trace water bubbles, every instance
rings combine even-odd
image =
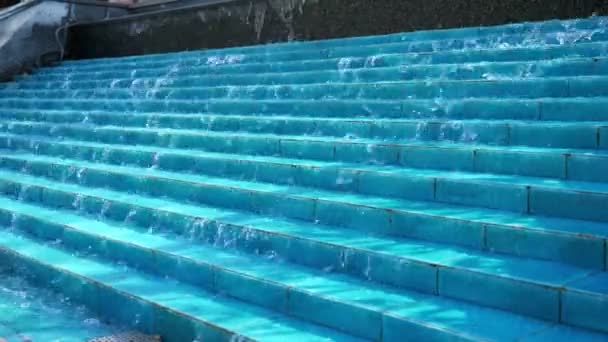
[[[17,196],[18,200],[26,200],[28,197],[29,191],[31,187],[31,185],[27,184],[25,184],[20,187],[19,192]]]
[[[83,175],[86,170],[83,166],[82,168],[79,168],[76,173],[77,182],[80,184],[82,184],[84,180]]]
[[[353,58],[349,57],[342,57],[344,58],[340,58],[337,65],[338,66],[338,70],[342,71],[343,70],[351,68],[351,65],[353,61]]]
[[[151,87],[148,87],[148,89],[145,94],[145,98],[148,99],[159,98],[160,96],[159,97],[160,90],[164,87],[171,85],[172,81],[167,77],[159,77],[155,79],[154,79]],[[163,99],[167,99],[172,93],[173,92],[167,92]],[[170,70],[169,75],[172,74]]]
[[[125,217],[125,218],[123,221],[123,223],[127,224],[132,223],[133,219],[137,213],[137,209],[133,208],[131,208]]]
[[[18,224],[18,220],[19,218],[18,214],[17,214],[13,212],[11,215],[10,221],[9,228],[14,229],[16,229]]]
[[[191,241],[199,240],[204,233],[206,227],[208,223],[208,219],[201,218],[190,219],[186,226],[186,238]]]
[[[459,140],[465,142],[474,142],[476,141],[478,137],[478,133],[473,130],[472,128],[465,126],[463,130]]]
[[[482,74],[482,79],[490,81],[495,80],[499,80],[502,78],[501,76],[497,74],[491,73],[487,72],[489,73],[486,73]]]
[[[107,214],[111,207],[112,203],[108,200],[104,199],[102,202],[102,206],[99,212],[98,218],[103,219]]]
[[[130,87],[130,89],[134,90],[139,89],[145,88],[145,86],[146,84],[144,79],[135,79],[131,82]]]
[[[528,63],[524,65],[520,72],[520,77],[525,78],[533,77],[535,73],[535,64],[533,63]]]
[[[90,119],[89,114],[84,114],[83,117],[82,121],[81,119],[81,124],[86,125],[89,123]]]
[[[83,209],[82,206],[82,201],[84,197],[84,195],[79,193],[74,197],[74,199],[72,203],[72,208],[79,211]]]
[[[346,269],[346,265],[349,257],[349,252],[346,250],[344,250],[340,252],[338,259],[338,264],[341,270],[342,269]]]
[[[367,280],[371,280],[371,273],[372,269],[371,262],[371,256],[369,255],[368,254],[366,262],[366,266],[363,272],[364,276]]]
[[[207,57],[205,64],[211,66],[216,66],[228,64],[233,64],[238,63],[244,60],[246,56],[242,55],[227,55],[223,56],[211,56]]]
[[[111,156],[112,152],[109,148],[103,148],[100,159],[102,161],[109,161]]]
[[[432,52],[436,52],[442,50],[442,46],[440,41],[432,41],[431,46],[431,50]]]
[[[369,56],[366,60],[364,64],[364,67],[375,67],[380,66],[380,62],[382,61],[382,56],[380,55],[372,55],[374,56]]]
[[[255,230],[249,227],[245,227],[241,229],[241,238],[245,240],[247,242],[249,242],[257,240],[258,236],[258,232]]]
[[[155,116],[149,116],[146,121],[145,126],[147,128],[154,128],[160,126],[160,124],[159,117]]]
[[[238,87],[236,86],[230,85],[226,87],[226,97],[230,99],[239,97]],[[247,87],[246,90],[247,92],[249,89],[249,87]]]
[[[354,182],[354,178],[352,174],[348,172],[339,172],[339,173],[336,179],[336,185],[348,185],[353,183]]]
[[[110,89],[114,89],[115,88],[119,85],[120,81],[119,79],[117,79],[113,80],[110,84]]]
[[[279,260],[280,258],[277,252],[273,250],[269,250],[271,251],[266,251],[263,256],[268,260],[273,261]]]

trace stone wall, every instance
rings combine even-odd
[[[16,74],[27,71],[44,63],[45,58],[50,54],[58,54],[60,48],[55,37],[55,30],[67,20],[69,9],[68,4],[49,1],[29,7],[1,21],[0,38],[0,81],[6,80]]]
[[[503,24],[514,22],[585,17],[595,14],[608,14],[608,1],[601,0],[370,0],[238,0],[234,1],[222,1],[218,4],[209,6],[174,10],[170,12],[142,14],[130,19],[116,19],[108,22],[75,26],[71,32],[70,57],[75,58],[85,58],[118,56],[209,48],[217,48],[294,40],[306,40],[381,34],[415,30]]]

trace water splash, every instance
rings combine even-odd
[[[374,56],[370,56],[365,60],[364,67],[369,68],[371,68],[381,66],[381,60],[382,62],[383,55],[372,55]]]
[[[232,231],[228,227],[225,223],[218,223],[216,229],[216,233],[213,239],[213,244],[215,247],[228,248],[232,248],[236,246],[236,238]]]
[[[241,54],[236,54],[238,55],[230,55],[220,56],[222,55],[211,56],[207,57],[205,64],[212,67],[223,65],[241,63],[244,59],[245,61],[246,56]]]
[[[418,141],[422,140],[425,135],[426,135],[427,129],[429,123],[426,121],[421,121],[416,124],[416,129],[415,133],[414,140]]]
[[[138,213],[136,209],[135,208],[131,208],[125,217],[125,218],[123,221],[124,224],[129,224],[133,223],[133,219],[137,214]]]
[[[19,216],[17,213],[12,212],[10,215],[11,216],[9,226],[10,229],[16,229],[18,228],[18,224]]]
[[[108,200],[104,199],[102,202],[102,206],[100,210],[98,215],[98,219],[102,219],[105,218],[112,205],[112,203]]]
[[[152,161],[151,164],[150,169],[157,169],[159,168],[160,158],[161,155],[160,152],[155,152],[152,157]]]
[[[84,178],[84,174],[86,171],[87,170],[83,167],[81,168],[80,168],[76,171],[76,175],[77,183],[79,184],[83,184],[85,179]]]
[[[363,272],[364,277],[368,280],[372,280],[371,274],[372,270],[372,266],[371,257],[372,256],[368,255],[366,261],[366,266]]]
[[[186,226],[185,235],[186,239],[190,241],[196,241],[200,240],[203,236],[205,232],[207,226],[209,222],[209,220],[205,218],[195,218],[188,221]]]
[[[479,136],[479,134],[472,128],[466,125],[462,126],[461,125],[462,131],[462,132],[459,138],[460,141],[465,142],[476,142]]]
[[[338,70],[342,71],[346,69],[350,69],[353,62],[354,58],[350,57],[342,57],[344,58],[340,58],[337,64]]]
[[[113,80],[110,84],[110,89],[115,89],[119,85],[121,80],[120,79],[117,79]]]
[[[72,208],[78,211],[82,211],[84,210],[82,202],[84,198],[84,195],[79,193],[74,197],[74,199],[72,203]]]

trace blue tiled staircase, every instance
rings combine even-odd
[[[409,33],[382,36],[68,62],[0,86],[0,259],[39,284],[62,292],[108,321],[163,336],[165,341],[263,340],[486,341],[608,341],[608,19],[595,16],[589,19]]]

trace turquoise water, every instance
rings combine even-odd
[[[9,342],[23,342],[27,341],[34,342],[81,342],[92,338],[110,335],[117,331],[101,322],[95,316],[83,306],[72,302],[65,296],[34,286],[22,277],[9,273],[0,273],[0,337]]]

